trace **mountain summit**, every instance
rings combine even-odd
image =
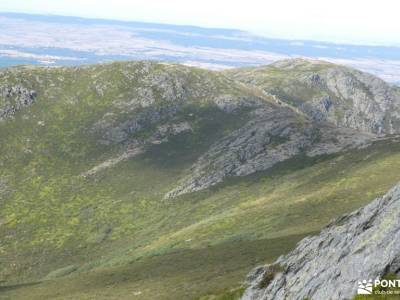
[[[375,76],[350,68],[316,60],[293,59],[280,61],[264,67],[239,69],[226,72],[229,77],[260,88],[265,92],[274,96],[278,99],[296,107],[299,111],[303,112],[316,121],[327,121],[341,127],[345,127],[376,134],[389,134],[398,133],[400,129],[399,121],[400,117],[400,90],[396,87],[391,86]]]

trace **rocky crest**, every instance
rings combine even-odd
[[[275,264],[257,268],[250,273],[247,280],[250,286],[243,295],[242,300],[273,300],[287,299],[300,300],[304,299],[323,300],[332,299],[330,300],[350,299],[356,294],[358,281],[363,280],[375,279],[389,273],[400,274],[400,185],[397,185],[384,196],[375,200],[367,206],[340,218],[329,225],[317,236],[306,238],[300,242],[295,250],[277,260]]]
[[[298,59],[290,59],[277,62],[265,67],[241,69],[226,72],[231,78],[256,86],[274,95],[284,102],[290,103],[308,115],[316,121],[327,121],[341,127],[346,127],[376,134],[391,134],[400,132],[400,94],[398,90],[375,76],[350,68],[321,61]]]

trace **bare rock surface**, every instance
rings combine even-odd
[[[368,205],[352,213],[339,218],[322,230],[318,236],[308,237],[299,242],[297,248],[288,254],[279,258],[274,264],[256,268],[249,275],[247,279],[249,286],[241,300],[280,300],[287,299],[300,300],[304,299],[323,300],[333,300],[350,299],[356,294],[358,281],[378,278],[388,273],[400,274],[400,185],[397,185],[381,198],[376,199]]]

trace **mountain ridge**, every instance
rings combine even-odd
[[[108,278],[102,270],[112,269],[118,274],[129,274],[126,285],[132,284],[144,293],[137,299],[192,299],[210,291],[191,287],[209,285],[190,272],[189,259],[204,262],[217,283],[224,287],[235,285],[249,269],[262,261],[272,262],[279,251],[268,247],[271,252],[263,253],[262,248],[272,240],[287,252],[302,237],[318,230],[332,218],[357,208],[385,192],[388,187],[398,181],[399,145],[397,135],[382,136],[313,119],[294,105],[258,87],[235,80],[228,74],[162,62],[141,61],[66,68],[19,67],[0,70],[0,87],[22,86],[24,91],[34,91],[35,99],[0,121],[0,266],[0,279],[8,285],[39,281],[37,286],[6,290],[3,295],[21,299],[65,299],[56,293],[59,282],[81,278],[96,286],[95,278]],[[126,270],[157,258],[159,262],[170,258],[185,271],[181,278],[160,268],[161,276],[155,278],[152,270],[141,270],[147,277],[138,285],[137,277]],[[224,247],[228,247],[233,260],[223,268],[225,276],[202,256],[203,251],[221,259]],[[0,105],[18,102],[18,95],[0,94]],[[124,285],[114,284],[121,299],[129,299],[131,291],[126,295]],[[245,257],[245,251],[257,253],[253,261]],[[194,256],[180,261],[179,252]],[[171,282],[168,287],[162,287],[162,277]],[[160,291],[155,294],[152,284],[157,284]],[[234,260],[241,261],[240,268],[235,268]],[[102,293],[99,299],[107,299],[107,292]],[[181,289],[173,290],[173,284],[181,285]],[[78,299],[85,290],[77,290]]]

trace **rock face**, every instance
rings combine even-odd
[[[349,68],[325,62],[300,59],[292,59],[277,62],[265,67],[235,70],[226,72],[232,78],[256,86],[278,97],[281,101],[289,103],[307,114],[316,121],[328,121],[338,126],[379,134],[391,134],[400,132],[400,94],[397,88],[391,86],[382,80],[372,75]]]
[[[113,144],[117,144],[128,141],[130,135],[133,135],[141,130],[145,129],[147,127],[153,126],[175,116],[179,109],[179,106],[175,104],[172,104],[161,107],[152,107],[146,108],[142,111],[134,114],[132,118],[128,119],[116,124],[112,121],[106,120],[110,118],[110,114],[107,114],[101,121],[97,122],[92,130],[95,133],[101,134],[100,144],[108,145]]]
[[[340,218],[329,225],[317,236],[306,238],[299,243],[296,249],[287,255],[279,258],[275,264],[257,268],[251,272],[248,277],[249,288],[245,292],[241,300],[275,300],[286,299],[301,300],[306,298],[316,300],[331,300],[350,299],[356,294],[358,281],[373,279],[380,277],[388,273],[400,274],[400,185],[397,185],[383,197],[376,199],[367,206]]]
[[[353,130],[336,128],[326,124],[318,124],[301,118],[291,110],[287,108],[277,109],[273,107],[264,107],[254,111],[252,120],[242,127],[212,146],[206,154],[201,157],[191,169],[188,176],[182,180],[178,187],[167,194],[164,198],[172,198],[184,194],[201,190],[220,183],[227,177],[244,176],[270,168],[276,164],[298,155],[305,155],[311,157],[318,155],[335,153],[348,147],[356,147],[374,139],[372,135],[360,133]]]
[[[14,86],[0,86],[0,120],[14,116],[15,113],[20,110],[24,107],[30,106],[35,100],[37,95],[35,91],[26,88],[20,85],[16,85]],[[1,97],[3,99],[1,102]]]

